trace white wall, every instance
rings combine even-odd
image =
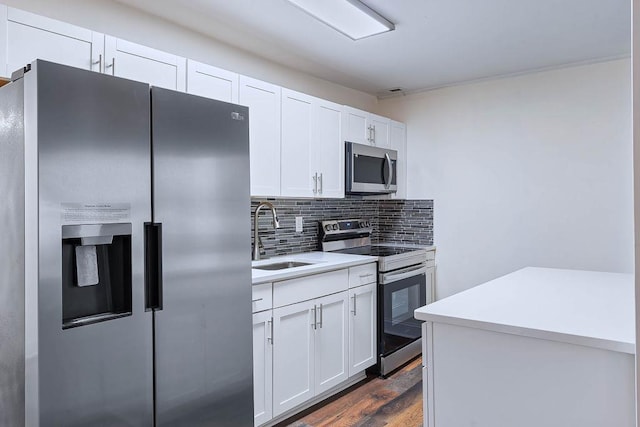
[[[434,198],[434,231],[438,269],[438,299],[526,266],[538,266],[623,272],[632,272],[634,267],[631,108],[631,61],[625,59],[447,88],[381,101],[378,112],[407,122],[408,154],[408,193],[410,198]]]
[[[280,65],[201,34],[110,0],[2,0],[0,2],[10,6],[132,41],[141,44],[223,68],[336,102],[368,110],[375,108],[378,100],[372,95],[332,83]]]

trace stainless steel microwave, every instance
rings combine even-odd
[[[354,143],[346,141],[345,145],[346,153],[345,160],[346,166],[345,173],[346,181],[345,190],[347,194],[363,195],[370,194],[385,194],[392,193],[397,191],[396,165],[397,161],[397,151],[378,147]]]

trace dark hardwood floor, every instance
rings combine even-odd
[[[422,384],[421,359],[418,358],[399,370],[385,380],[375,377],[341,394],[335,399],[328,403],[324,403],[310,409],[294,420],[289,420],[280,426],[301,427],[380,427],[384,426],[401,427],[421,427],[423,422]]]

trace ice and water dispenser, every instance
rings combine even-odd
[[[113,224],[68,225],[62,226],[62,325],[63,329],[95,323],[131,315],[132,301],[131,223],[117,223]]]

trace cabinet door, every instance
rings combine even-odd
[[[185,91],[186,83],[186,59],[178,56],[109,36],[105,36],[105,61],[104,73],[147,83],[151,85],[174,90]]]
[[[235,73],[189,59],[187,61],[187,92],[193,94],[230,103],[238,103],[238,95],[239,75]]]
[[[343,128],[342,138],[346,141],[369,145],[371,144],[371,135],[368,128],[368,121],[369,113],[343,105],[342,130]]]
[[[349,290],[349,376],[352,376],[375,364],[377,360],[376,351],[376,284],[372,283]]]
[[[264,312],[253,314],[253,367],[254,389],[254,425],[257,426],[269,421],[272,417],[272,331],[272,311],[270,310]]]
[[[315,308],[313,300],[273,309],[274,326],[273,347],[273,415],[277,416],[314,396],[314,354]]]
[[[373,134],[373,145],[386,148],[390,146],[390,119],[380,116],[370,114],[369,119],[369,124],[372,128]]]
[[[312,140],[313,107],[314,97],[282,88],[282,120],[281,159],[281,195],[292,197],[312,197],[317,195],[318,188],[317,175],[318,171],[310,169]]]
[[[314,143],[312,159],[312,171],[318,171],[318,197],[340,198],[344,197],[344,143],[341,138],[341,106],[324,100],[317,99],[315,109],[315,118],[313,126]]]
[[[315,394],[317,395],[335,386],[348,378],[348,292],[345,291],[317,299],[315,303],[318,314],[318,325],[316,330],[315,353]]]
[[[1,64],[3,75],[9,76],[14,71],[37,59],[41,59],[89,70],[100,71],[100,61],[103,57],[104,41],[104,36],[86,29],[5,6],[1,7],[0,18],[5,18],[0,25],[1,36],[6,38],[5,42],[0,50],[3,60]]]
[[[251,196],[280,196],[280,179],[281,149],[280,145],[281,131],[281,87],[240,75],[239,103],[249,107],[250,147]]]
[[[398,153],[396,177],[397,177],[397,192],[391,194],[391,197],[397,199],[407,199],[407,173],[406,166],[407,162],[406,149],[406,128],[405,124],[391,120],[389,133],[390,139],[390,148],[396,150]]]

